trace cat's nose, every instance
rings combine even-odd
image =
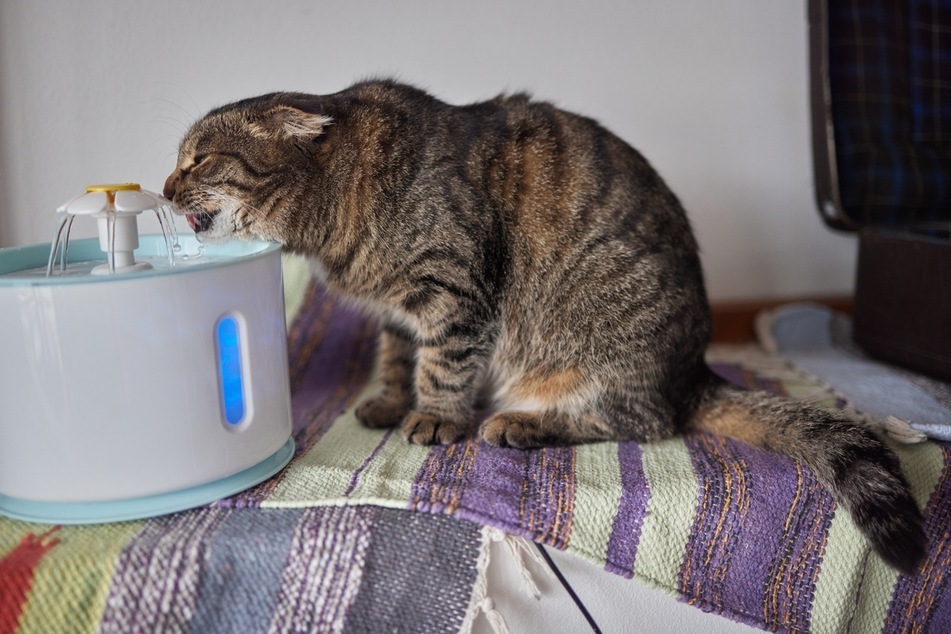
[[[166,180],[163,190],[163,196],[169,200],[174,200],[174,197],[177,192],[177,188],[179,180],[179,173],[176,169]]]

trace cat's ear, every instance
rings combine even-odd
[[[251,126],[252,132],[260,138],[270,139],[281,138],[292,140],[311,140],[323,134],[326,128],[332,121],[330,117],[321,114],[309,113],[293,107],[280,105],[272,107],[265,112],[262,119]]]

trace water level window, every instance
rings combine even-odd
[[[245,417],[246,409],[241,337],[241,325],[236,317],[227,314],[218,321],[215,329],[218,357],[218,369],[222,411],[224,419],[229,426],[237,426]]]

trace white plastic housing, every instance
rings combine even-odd
[[[226,477],[250,467],[277,451],[292,433],[280,252],[278,246],[261,243],[231,243],[206,249],[207,264],[115,276],[89,276],[0,281],[0,495],[45,502],[84,502],[118,500],[184,489]],[[241,324],[241,371],[247,397],[244,418],[235,426],[224,420],[215,325],[227,314]],[[49,245],[0,250],[0,273],[10,270],[9,259],[32,261],[31,248],[42,265],[49,251]],[[162,236],[144,236],[136,258],[166,256]],[[78,261],[84,252],[100,254],[96,240],[79,240],[70,245],[70,261]],[[183,252],[196,252],[194,238],[182,240]]]
[[[132,252],[139,247],[137,224],[137,214],[113,214],[113,235],[109,229],[109,214],[102,213],[96,215],[100,247],[102,251],[107,253],[113,248],[118,251],[125,251]],[[110,237],[113,243],[110,246]]]
[[[118,270],[134,266],[134,252],[139,246],[137,219],[138,212],[132,213],[102,213],[96,214],[100,248],[106,254],[112,253],[114,270]],[[96,273],[109,273],[109,264],[97,268]]]

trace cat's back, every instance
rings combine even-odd
[[[509,229],[510,273],[505,305],[506,327],[497,358],[538,356],[557,339],[565,354],[603,363],[608,346],[633,347],[649,333],[653,333],[652,364],[686,367],[695,361],[706,342],[709,326],[698,250],[683,207],[656,171],[637,150],[594,120],[522,94],[517,94],[458,108],[460,119],[476,120],[459,127],[473,131],[465,147],[467,167]],[[579,334],[578,323],[589,325]]]
[[[637,150],[594,119],[561,108],[549,102],[535,100],[525,92],[511,95],[501,95],[489,101],[449,109],[446,116],[453,123],[448,127],[461,138],[448,140],[459,145],[474,180],[480,180],[494,204],[511,220],[526,230],[541,235],[563,232],[569,237],[579,232],[598,232],[630,243],[648,240],[657,248],[667,246],[681,254],[696,252],[696,245],[682,206],[657,172]]]
[[[696,244],[681,204],[647,160],[630,145],[594,120],[521,93],[499,96],[491,100],[459,106],[448,104],[420,89],[391,80],[372,80],[354,85],[328,98],[336,111],[329,114],[348,119],[348,129],[364,144],[374,144],[385,151],[365,153],[369,156],[385,155],[386,174],[396,182],[388,198],[415,212],[398,214],[400,224],[415,223],[446,243],[493,242],[504,252],[511,282],[521,286],[519,296],[552,299],[563,298],[565,282],[576,281],[579,288],[619,290],[609,301],[630,303],[634,298],[618,287],[634,286],[632,278],[660,280],[679,290],[679,303],[703,302],[704,291]]]

